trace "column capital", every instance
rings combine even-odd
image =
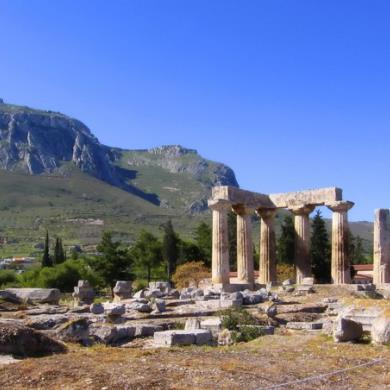
[[[315,209],[315,205],[307,204],[302,204],[304,205],[298,205],[292,206],[288,209],[295,215],[307,215],[311,213]]]
[[[231,207],[231,203],[229,201],[223,200],[217,200],[211,199],[209,200],[208,201],[208,207],[213,210],[220,211],[229,211]]]
[[[354,202],[348,201],[333,201],[335,202],[327,203],[326,205],[328,208],[334,212],[345,212],[352,208],[354,206]]]
[[[254,212],[254,208],[247,207],[246,205],[242,204],[237,204],[232,206],[232,211],[236,214],[242,216],[248,215],[252,215]]]
[[[275,208],[258,208],[260,209],[256,209],[256,213],[261,219],[265,220],[269,220],[273,218],[276,213],[277,209]]]

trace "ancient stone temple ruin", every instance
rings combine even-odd
[[[291,211],[294,215],[294,222],[296,234],[295,256],[296,274],[296,282],[301,283],[304,278],[311,277],[310,244],[310,223],[309,214],[318,206],[327,206],[332,212],[332,283],[337,284],[346,284],[351,283],[350,267],[348,253],[348,223],[347,212],[355,203],[342,200],[342,190],[334,187],[295,192],[272,194],[268,195],[252,192],[229,186],[218,186],[213,188],[212,197],[209,201],[209,206],[212,210],[213,226],[212,273],[212,283],[227,288],[231,285],[229,270],[228,230],[228,213],[231,209],[237,215],[237,279],[234,283],[239,284],[241,288],[253,288],[255,283],[265,284],[276,281],[276,249],[274,225],[274,218],[277,210],[285,208]],[[251,217],[254,212],[260,217],[260,256],[259,279],[255,281],[254,274],[252,240]]]

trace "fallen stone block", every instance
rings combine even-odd
[[[23,302],[30,303],[47,303],[51,304],[58,305],[60,298],[61,294],[59,289],[29,288],[12,288],[4,290],[5,292],[12,295]]]
[[[313,286],[309,285],[300,285],[296,287],[296,294],[307,294],[314,293],[314,291]]]
[[[363,333],[363,328],[361,324],[351,320],[341,317],[340,317],[334,322],[333,337],[335,342],[358,341],[362,337]]]
[[[68,342],[80,343],[84,345],[89,345],[89,321],[83,317],[78,319],[72,320],[67,322],[62,325],[56,330],[56,334],[59,339],[63,341]]]
[[[90,306],[90,311],[92,314],[99,315],[104,313],[104,306],[100,303],[92,303]]]
[[[147,324],[136,324],[135,327],[135,337],[149,337],[153,336],[155,332],[159,332],[163,331],[163,327],[159,325]]]
[[[34,329],[39,330],[47,330],[52,329],[68,321],[69,320],[67,315],[62,314],[58,314],[52,315],[43,314],[41,315],[31,316],[25,323],[25,325]]]
[[[373,321],[371,328],[371,335],[373,343],[378,344],[390,344],[390,310],[386,310]]]
[[[282,282],[282,286],[289,286],[293,285],[293,281],[291,279],[287,279]]]
[[[127,299],[131,298],[132,289],[132,285],[131,281],[117,281],[115,286],[113,290],[114,296],[114,302],[119,302],[125,299]]]
[[[212,317],[201,321],[200,326],[201,329],[209,330],[212,334],[213,336],[217,336],[220,331],[222,327],[222,322],[220,317]]]
[[[188,318],[186,321],[184,330],[190,330],[199,329],[201,328],[200,321],[198,318]]]
[[[129,310],[134,310],[143,313],[150,313],[152,310],[151,306],[149,304],[145,303],[138,302],[134,302],[125,306]]]
[[[177,345],[193,345],[191,344],[201,345],[210,344],[212,340],[212,336],[210,331],[201,329],[196,330],[172,330],[154,333],[154,342],[156,346],[167,347]]]
[[[118,345],[127,342],[135,337],[136,327],[124,325],[120,326],[114,326],[99,324],[98,325],[90,327],[90,334],[94,339],[95,341],[109,345]]]
[[[167,311],[166,310],[166,305],[164,300],[160,299],[156,299],[153,303],[152,305],[152,309],[155,313],[159,313]]]
[[[322,329],[323,325],[322,323],[318,322],[288,322],[286,326],[286,328],[290,329],[299,330],[315,330]]]
[[[314,278],[312,277],[306,277],[302,279],[301,285],[309,286],[313,286],[314,284]]]

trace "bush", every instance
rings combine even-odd
[[[278,263],[277,266],[277,280],[278,282],[282,282],[287,279],[295,280],[295,269],[294,265],[287,264],[283,263]]]
[[[257,320],[248,312],[242,308],[231,308],[220,312],[219,314],[221,317],[222,327],[231,331],[232,333],[232,338],[234,342],[245,342],[250,341],[259,337],[263,335],[261,330],[255,325],[258,325]]]
[[[180,289],[194,285],[198,286],[199,282],[203,279],[210,277],[210,272],[205,266],[203,262],[199,261],[192,261],[179,265],[176,270],[172,277],[172,281],[174,282],[176,288]]]
[[[75,285],[77,285],[78,280],[88,280],[93,285],[97,285],[99,281],[88,265],[83,260],[68,260],[54,267],[47,267],[31,269],[20,276],[20,279],[23,286],[28,287],[57,288],[63,292],[72,292]]]
[[[19,283],[18,279],[17,274],[15,271],[11,270],[0,270],[0,288],[12,287],[16,287]]]
[[[249,325],[256,325],[257,323],[256,319],[247,311],[240,307],[236,307],[238,308],[233,307],[222,311],[218,314],[221,316],[221,323],[222,327],[232,331],[240,331],[240,326]]]

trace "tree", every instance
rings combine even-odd
[[[202,259],[202,255],[201,251],[198,246],[194,243],[193,242],[180,239],[179,244],[179,262],[182,263],[190,261],[198,261]]]
[[[312,223],[311,250],[312,267],[312,271],[314,276],[317,281],[324,283],[331,283],[331,248],[328,234],[325,223],[323,219],[319,210],[318,209]]]
[[[146,269],[147,279],[149,284],[151,279],[152,269],[159,266],[163,262],[162,249],[162,245],[158,238],[152,234],[144,230],[143,229],[140,233],[138,238],[131,249],[131,253],[132,253],[137,265]]]
[[[51,267],[53,266],[53,262],[49,252],[49,234],[47,229],[46,234],[44,247],[44,251],[41,263],[42,265],[42,267]]]
[[[179,255],[179,239],[173,228],[171,220],[170,220],[165,224],[161,226],[164,232],[162,246],[162,250],[163,258],[167,265],[167,277],[170,282],[173,273],[174,273]]]
[[[112,288],[117,280],[133,280],[132,267],[133,259],[128,251],[120,247],[120,242],[113,242],[112,235],[110,232],[104,232],[101,241],[97,246],[97,250],[99,253],[90,264],[98,276],[102,279],[106,286]]]
[[[62,244],[62,240],[58,237],[57,236],[54,250],[54,254],[53,261],[54,265],[57,265],[63,263],[66,259],[66,255]]]
[[[279,263],[294,264],[295,252],[295,230],[293,218],[289,213],[284,218],[281,227],[281,234],[277,242],[277,258]]]
[[[365,255],[365,251],[363,246],[363,242],[362,238],[358,235],[355,237],[350,233],[349,237],[350,241],[350,254],[351,264],[363,264],[367,263],[367,260]]]
[[[211,267],[212,249],[212,231],[211,226],[204,222],[201,222],[196,228],[194,234],[195,243],[196,243],[200,251],[200,258],[206,266]]]
[[[193,283],[197,288],[200,281],[206,278],[210,277],[209,270],[205,266],[203,262],[187,262],[178,266],[177,269],[172,277],[173,282],[175,283],[175,287],[180,289],[191,286]]]

